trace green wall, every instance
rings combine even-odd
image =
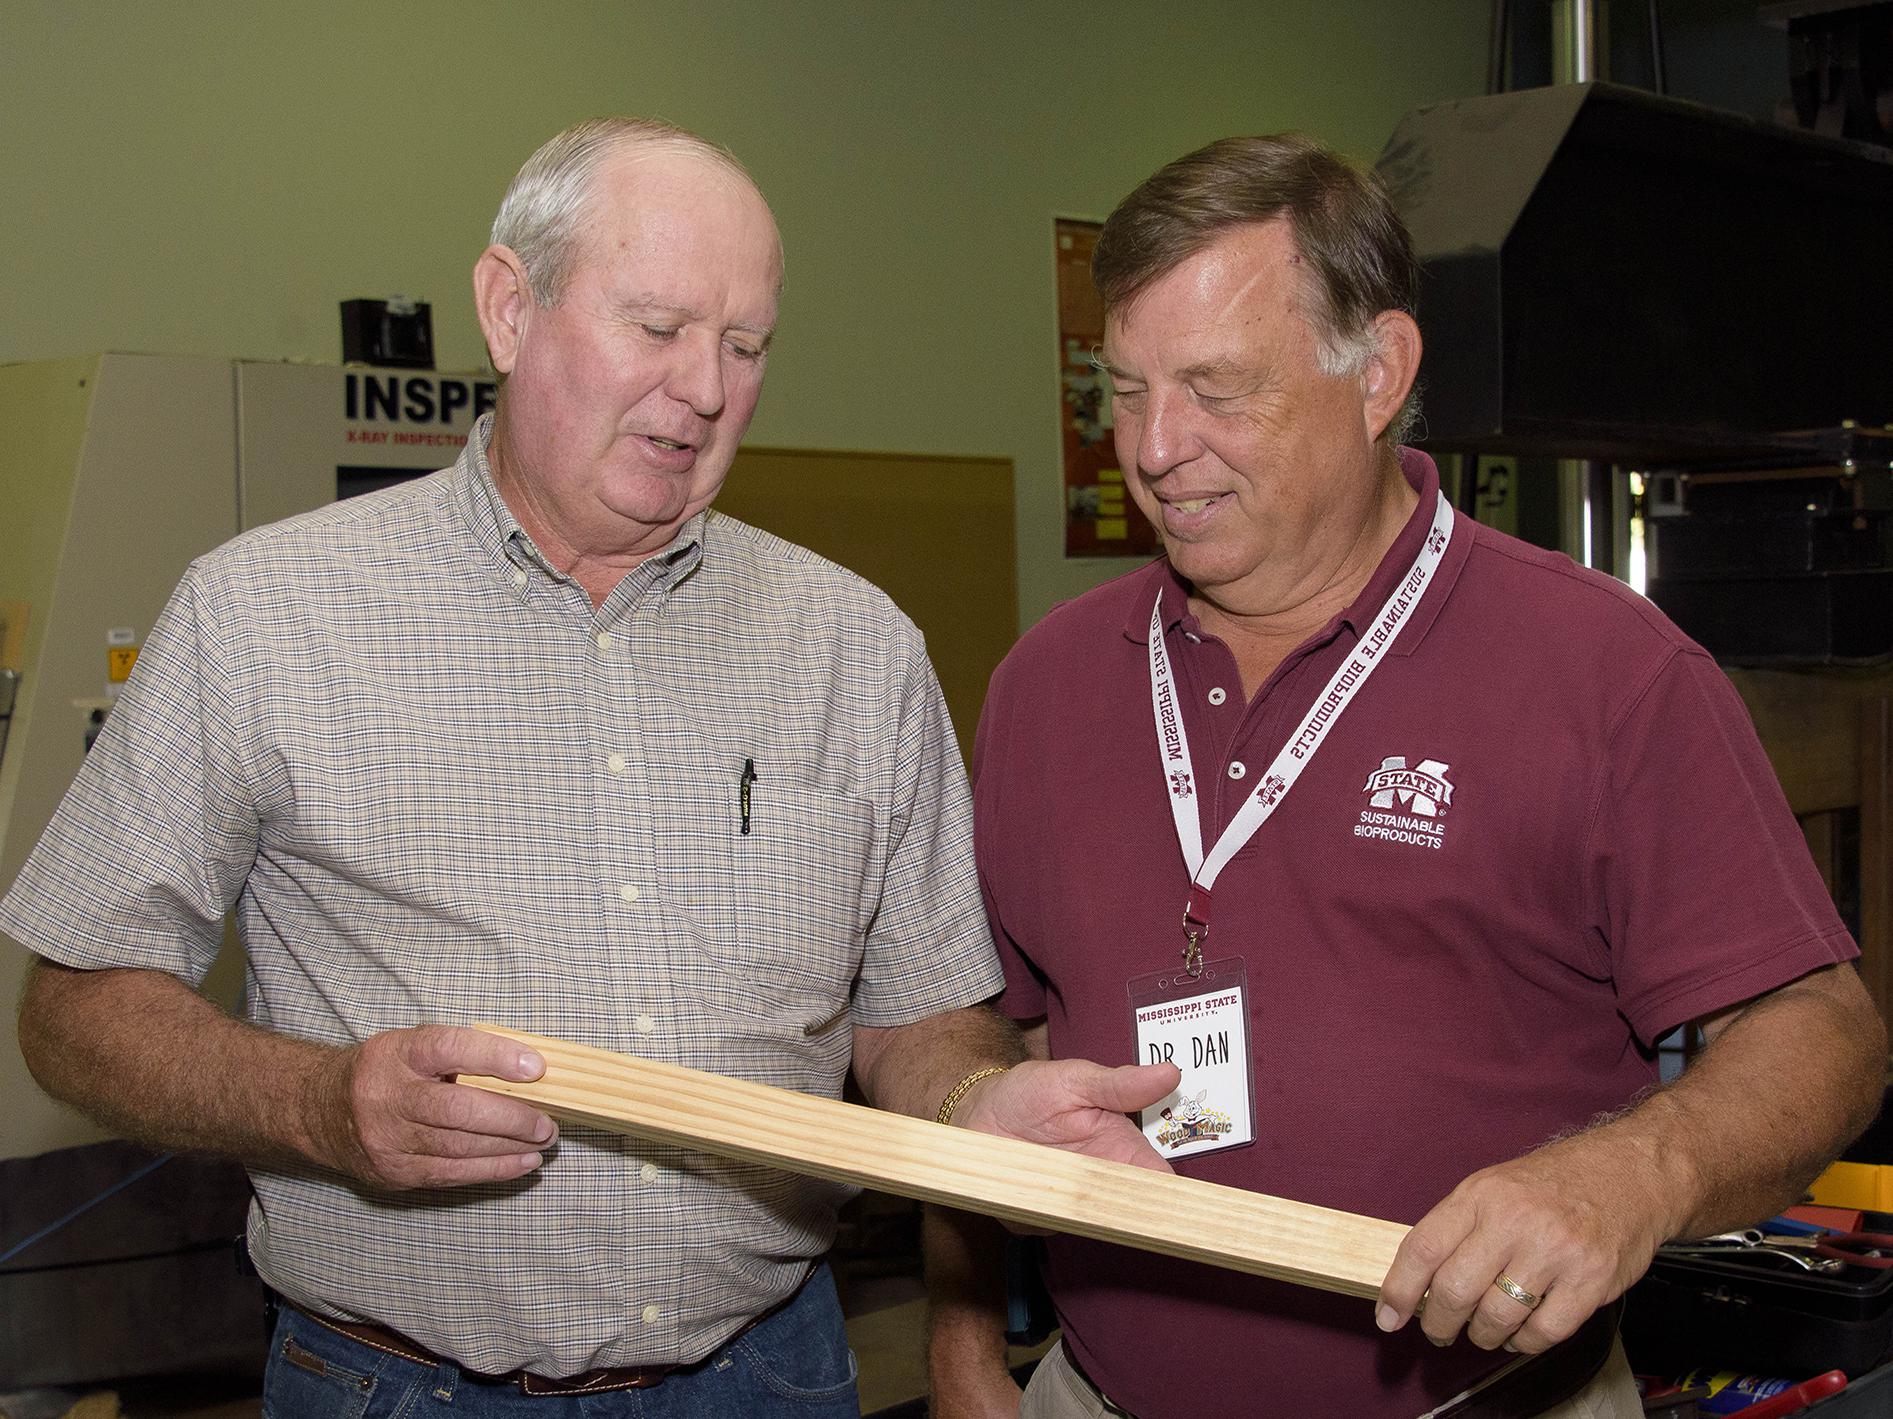
[[[1063,559],[1050,223],[1054,213],[1099,217],[1156,165],[1218,135],[1300,126],[1370,160],[1406,109],[1482,88],[1488,0],[1052,4],[1036,0],[959,0],[953,4],[699,0],[688,4],[351,0],[294,6],[203,0],[0,0],[0,362],[117,350],[329,361],[339,359],[338,300],[400,291],[431,301],[441,366],[470,368],[483,359],[467,279],[506,179],[536,145],[570,120],[600,112],[656,113],[727,143],[752,169],[778,212],[789,255],[782,328],[752,442],[778,445],[1003,455],[1016,461],[1022,623],[1127,563]]]

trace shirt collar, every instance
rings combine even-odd
[[[1435,462],[1423,451],[1403,446],[1397,450],[1401,474],[1418,495],[1416,506],[1358,597],[1309,642],[1314,643],[1329,639],[1343,623],[1356,633],[1375,616],[1415,561],[1434,515],[1440,478]],[[1161,589],[1161,622],[1166,635],[1181,627],[1194,630],[1194,617],[1188,607],[1189,586],[1165,557],[1155,562],[1137,582],[1138,589],[1124,626],[1124,635],[1141,645],[1148,642],[1152,589]],[[1455,570],[1463,557],[1463,553],[1448,556]],[[1418,635],[1403,638],[1417,643]],[[1455,545],[1465,539],[1456,535]]]
[[[511,511],[495,485],[487,455],[495,416],[488,412],[475,422],[454,471],[462,513],[482,548],[504,576],[529,565],[560,579],[565,575],[551,567]],[[625,580],[670,593],[694,571],[702,559],[704,531],[710,517],[707,511],[696,514],[681,525],[669,544],[637,566]]]

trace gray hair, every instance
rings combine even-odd
[[[1128,303],[1157,280],[1237,226],[1285,218],[1309,272],[1304,313],[1317,337],[1317,366],[1332,377],[1360,375],[1377,347],[1374,319],[1385,310],[1414,314],[1418,272],[1410,237],[1379,180],[1305,134],[1286,134],[1221,139],[1166,165],[1123,200],[1105,223],[1093,256],[1092,273],[1108,313]],[[1418,381],[1382,437],[1395,445],[1408,437],[1418,416]]]
[[[578,255],[595,176],[603,163],[623,147],[637,147],[681,153],[709,160],[754,186],[753,179],[735,156],[722,146],[663,120],[632,117],[605,117],[586,120],[570,127],[541,146],[518,171],[505,193],[491,231],[491,243],[510,247],[524,262],[533,299],[541,308],[558,304]]]

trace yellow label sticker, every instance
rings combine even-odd
[[[108,681],[115,684],[126,682],[139,653],[139,646],[108,646]]]

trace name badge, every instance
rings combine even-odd
[[[1173,1062],[1183,1074],[1178,1090],[1140,1113],[1141,1129],[1159,1154],[1171,1160],[1248,1145],[1254,1141],[1252,1071],[1247,1039],[1246,978],[1242,959],[1233,957],[1205,962],[1197,976],[1181,970],[1136,978],[1129,986],[1139,1064]]]

